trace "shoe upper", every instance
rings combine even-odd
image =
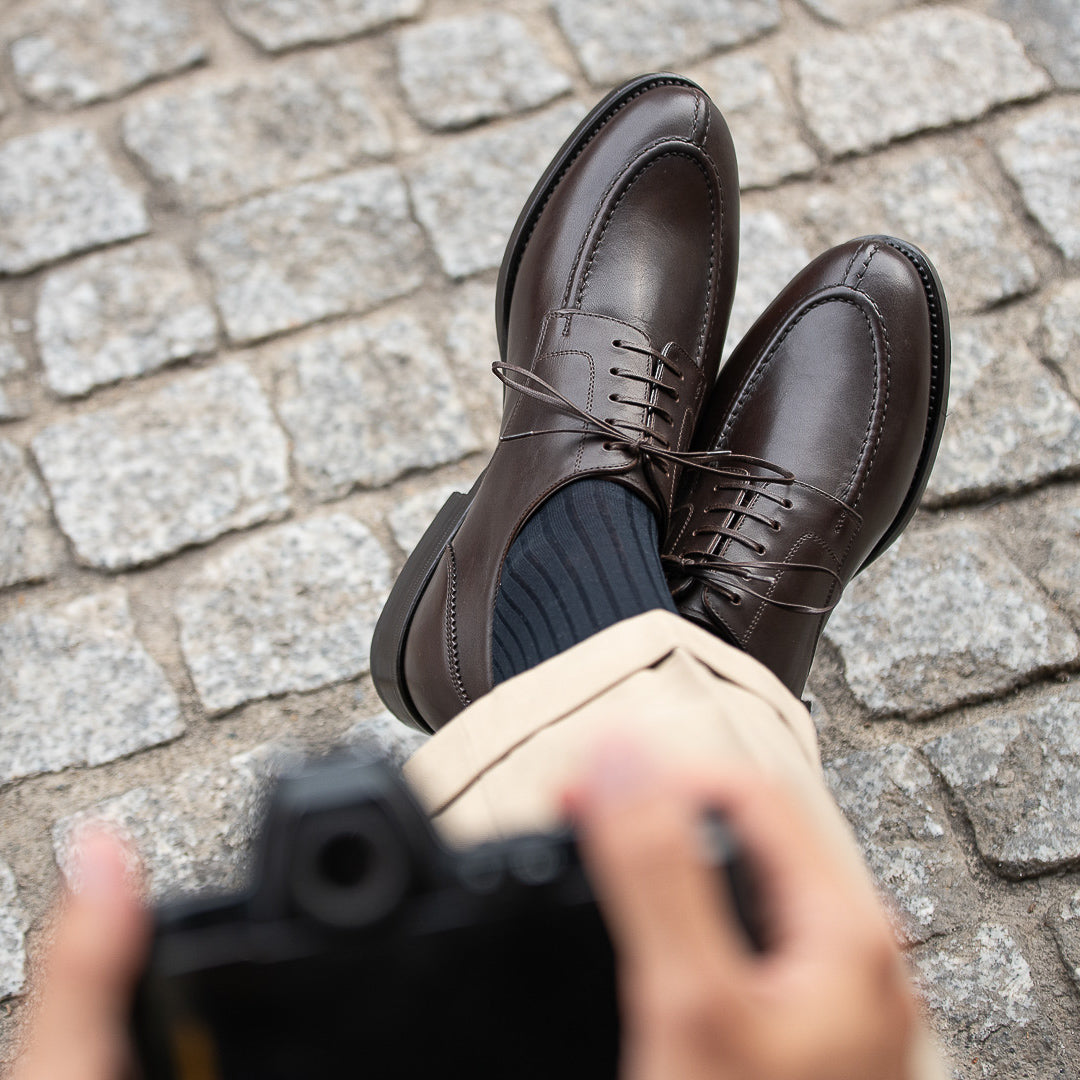
[[[715,462],[722,472],[687,471],[664,549],[671,586],[680,611],[760,659],[797,694],[802,690],[824,622],[849,579],[906,525],[933,461],[935,421],[942,409],[948,362],[944,302],[935,292],[922,254],[886,237],[869,237],[836,247],[812,262],[779,295],[746,335],[722,370],[697,432],[696,449],[732,453],[729,463]]]
[[[416,709],[436,729],[492,686],[491,627],[502,564],[521,527],[541,503],[562,486],[585,475],[606,475],[640,493],[656,511],[663,529],[671,513],[680,466],[715,374],[727,324],[737,259],[738,181],[730,135],[719,112],[699,87],[660,76],[609,111],[592,132],[583,134],[575,155],[548,192],[532,228],[507,256],[513,281],[501,377],[506,385],[500,440],[458,532],[447,545],[413,617],[405,647],[404,677]]]

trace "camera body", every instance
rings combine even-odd
[[[438,1071],[477,1080],[499,1077],[616,1077],[619,1035],[612,948],[570,832],[523,836],[457,851],[442,844],[400,775],[383,764],[343,758],[311,763],[277,780],[258,842],[253,884],[241,893],[167,904],[157,909],[150,958],[138,988],[133,1013],[133,1036],[146,1080],[293,1080],[304,1077],[392,1080]],[[718,819],[703,822],[706,856],[728,879],[737,909],[753,942],[752,897],[729,835]]]

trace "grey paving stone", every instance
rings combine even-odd
[[[553,0],[552,6],[561,27],[591,82],[598,84],[614,82],[650,70],[674,69],[720,48],[746,42],[778,26],[781,16],[778,0],[625,0],[617,4],[581,3],[577,0]]]
[[[2,297],[0,297],[0,421],[20,418],[28,412],[28,406],[25,399],[26,381],[26,361],[16,341],[14,330]]]
[[[1042,317],[1042,356],[1053,364],[1064,375],[1072,394],[1080,399],[1080,278],[1062,284],[1050,292]]]
[[[390,167],[373,167],[319,182],[308,183],[254,199],[214,217],[205,224],[197,251],[214,280],[218,306],[233,341],[251,341],[331,315],[363,311],[414,289],[423,279],[424,243],[420,228],[410,219],[407,192],[398,171]]]
[[[442,129],[455,128],[541,105],[571,88],[570,76],[546,56],[544,49],[519,18],[505,12],[489,11],[429,21],[403,30],[398,38],[397,51],[399,75],[409,107],[416,117],[429,126]]]
[[[54,424],[34,438],[32,448],[46,480],[59,524],[74,545],[78,558],[90,565],[113,570],[143,563],[268,518],[287,509],[287,444],[255,379],[243,364],[230,362],[186,376],[149,395]]]
[[[1037,507],[1024,507],[1019,510],[1019,530],[1013,538],[1037,564],[1036,575],[1039,581],[1050,593],[1055,603],[1071,614],[1074,620],[1080,622],[1080,561],[1076,558],[1080,547],[1080,490],[1050,489],[1050,496]]]
[[[731,131],[738,156],[739,180],[742,189],[768,187],[786,178],[808,172],[817,165],[817,156],[802,138],[792,111],[783,99],[773,74],[766,65],[757,59],[738,55],[725,55],[694,72],[694,77],[712,98],[720,104]]]
[[[310,690],[366,672],[371,635],[390,586],[390,561],[366,527],[345,514],[334,515],[276,527],[245,540],[210,561],[179,590],[175,602],[184,656],[202,702],[210,713],[220,713],[244,702],[292,691]]]
[[[0,625],[0,783],[34,774],[59,771],[73,765],[99,765],[135,751],[173,739],[184,732],[176,697],[160,668],[139,644],[123,589],[113,588],[101,593],[86,595],[63,606],[27,608]]]
[[[0,146],[0,273],[23,273],[56,259],[118,240],[140,235],[149,230],[149,222],[139,194],[126,185],[114,171],[95,135],[86,129],[58,127],[8,140]]]
[[[974,929],[919,951],[914,958],[916,981],[945,1045],[953,1051],[960,1068],[952,1075],[966,1078],[1059,1075],[1029,1071],[1033,1057],[1041,1057],[1039,1046],[1032,1046],[1039,1019],[1039,1007],[1031,965],[1008,928],[991,923],[981,923]]]
[[[25,985],[26,962],[24,939],[30,923],[19,899],[15,878],[10,867],[0,859],[0,1000],[20,993]]]
[[[403,552],[407,554],[411,552],[446,501],[460,486],[453,484],[444,484],[425,489],[396,503],[388,513],[387,518],[394,539]]]
[[[840,25],[849,26],[870,21],[904,8],[910,7],[919,0],[803,0],[804,4],[814,13],[829,22]]]
[[[979,117],[995,105],[1036,96],[1051,85],[1045,73],[1031,64],[1006,24],[956,7],[922,8],[890,17],[861,34],[842,34],[798,53],[795,63],[798,92],[806,120],[825,147],[834,155],[867,150],[913,133]]]
[[[961,853],[948,825],[946,813],[930,770],[914,750],[896,743],[878,750],[856,752],[826,763],[826,781],[852,826],[876,881],[893,908],[898,934],[907,943],[921,942],[932,936],[949,933],[968,924],[976,896]]]
[[[807,201],[807,219],[820,227],[826,244],[835,244],[861,234],[886,233],[906,239],[925,249],[939,270],[952,312],[972,312],[1033,289],[1038,283],[1038,275],[1030,254],[1030,245],[1018,223],[1000,207],[960,157],[930,155],[883,170],[877,161],[858,171],[855,182],[817,190]]]
[[[997,0],[991,10],[997,15],[1009,21],[1018,37],[1024,42],[1037,60],[1047,68],[1058,85],[1072,89],[1080,89],[1080,7],[1072,0]]]
[[[63,556],[63,543],[51,524],[48,501],[38,480],[22,452],[8,440],[0,439],[0,587],[42,580],[52,575],[61,563]]]
[[[1080,406],[1034,356],[1029,344],[1036,335],[1025,319],[984,317],[954,321],[950,396],[947,421],[927,493],[935,501],[984,497],[995,492],[1015,490],[1080,467]]]
[[[191,273],[178,250],[170,244],[149,240],[110,251],[93,254],[79,262],[53,271],[44,282],[39,295],[36,317],[36,343],[50,389],[63,396],[83,395],[96,386],[152,371],[170,362],[214,349],[218,335],[213,309],[201,297]]]
[[[428,154],[410,176],[410,185],[418,218],[429,234],[445,272],[455,278],[499,265],[511,229],[525,200],[552,156],[581,119],[582,111],[579,105],[564,103],[541,114],[489,132],[476,133],[443,144]]]
[[[359,721],[347,730],[342,740],[344,745],[377,759],[387,762],[397,768],[401,768],[412,754],[428,741],[429,736],[408,728],[388,711],[384,710],[372,718]]]
[[[424,0],[225,0],[224,8],[226,15],[236,28],[268,51],[280,51],[305,43],[336,40],[377,28],[391,22],[418,14],[424,9]]]
[[[972,823],[979,852],[996,869],[1014,878],[1040,874],[1080,860],[1080,687],[1069,685],[1046,691],[1023,704],[977,711],[963,726],[925,745],[924,751],[945,780]]]
[[[122,124],[123,142],[153,176],[185,204],[199,208],[217,207],[261,192],[337,172],[370,158],[386,158],[393,149],[391,130],[366,90],[362,59],[350,50],[340,52],[309,54],[278,63],[261,74],[182,89],[144,101],[125,112]]]
[[[1070,977],[1080,990],[1080,890],[1061,906],[1061,909],[1054,921],[1054,933],[1062,960]]]
[[[778,293],[809,261],[809,255],[800,238],[786,222],[770,211],[743,212],[740,219],[740,258],[739,273],[724,351],[726,357]]]
[[[486,283],[471,281],[455,286],[449,304],[449,312],[441,322],[445,327],[445,343],[453,368],[456,382],[484,445],[494,444],[501,421],[503,402],[503,385],[492,370],[492,364],[500,359],[494,324],[495,287]]]
[[[278,390],[278,410],[293,440],[293,455],[306,486],[323,499],[343,494],[354,486],[381,487],[410,469],[432,467],[456,460],[478,447],[465,408],[456,390],[445,359],[415,318],[376,316],[367,320],[350,322],[300,343],[286,345],[272,360],[281,374]]]
[[[16,80],[22,93],[49,106],[65,108],[115,96],[154,79],[186,68],[206,58],[206,50],[199,38],[192,12],[182,0],[82,0],[78,4],[65,0],[47,0],[29,8],[29,19],[9,48]]]
[[[1063,618],[1047,604],[1040,592],[1008,560],[986,533],[962,521],[954,521],[908,533],[849,586],[824,633],[841,652],[846,682],[860,703],[876,716],[903,714],[914,720],[967,701],[991,696],[1033,675],[1074,661],[1080,653],[1080,642]]]
[[[1076,212],[1080,197],[1080,109],[1073,98],[1024,119],[1013,128],[1011,135],[999,145],[999,154],[1004,165],[1019,187],[1027,208],[1067,258],[1080,260],[1080,215]]]
[[[93,821],[116,829],[133,843],[145,868],[150,899],[160,901],[211,889],[222,890],[239,887],[245,879],[253,837],[257,829],[264,797],[284,751],[270,743],[223,761],[190,769],[161,785],[138,787],[59,820],[51,830],[55,857],[66,879],[77,889],[79,880],[73,857],[81,830]]]

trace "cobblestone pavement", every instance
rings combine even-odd
[[[672,67],[701,80],[731,119],[746,195],[734,338],[813,252],[863,231],[892,231],[923,245],[939,265],[954,309],[955,355],[951,413],[926,503],[905,538],[853,585],[830,625],[811,682],[830,781],[888,898],[958,1077],[1075,1077],[1080,1053],[1080,252],[1080,5],[1074,0],[979,0],[958,4],[873,0],[469,0],[10,0],[4,5],[0,103],[0,991],[0,1058],[10,1058],[29,1000],[26,989],[70,832],[88,812],[121,822],[144,846],[155,895],[236,879],[259,783],[280,753],[344,742],[374,747],[400,761],[418,741],[383,713],[367,673],[370,632],[394,574],[443,498],[480,469],[498,417],[492,320],[495,267],[520,204],[550,154],[603,88],[641,70]]]

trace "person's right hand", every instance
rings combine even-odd
[[[759,774],[676,777],[658,772],[634,745],[619,743],[603,746],[583,783],[567,792],[567,808],[577,822],[586,864],[615,946],[623,1027],[621,1080],[903,1080],[917,1021],[916,1004],[889,923],[866,875],[833,848],[788,794]],[[721,879],[701,860],[695,825],[706,806],[719,810],[744,848],[760,894],[768,942],[764,953],[753,953],[736,921]]]

